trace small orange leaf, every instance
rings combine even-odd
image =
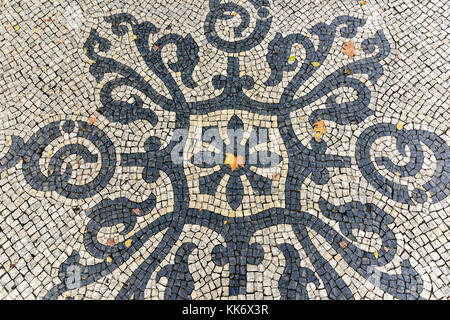
[[[156,45],[154,45],[153,48],[154,51],[158,51],[159,47]]]
[[[133,208],[133,212],[137,215],[140,215],[141,213],[140,209],[139,208],[135,208],[134,210]]]
[[[227,165],[228,164],[231,168],[232,171],[236,170],[239,166],[243,168],[245,164],[245,157],[243,156],[234,156],[234,155],[230,153],[227,153],[225,154],[226,158],[223,164]]]
[[[245,157],[243,156],[237,156],[236,159],[236,165],[241,167],[243,168],[245,164]]]
[[[325,124],[323,120],[319,119],[318,121],[313,124],[313,132],[317,132],[316,133],[315,137],[316,141],[320,141],[320,139],[327,131]]]
[[[339,244],[343,250],[344,249],[347,247],[347,243],[344,241],[340,241]]]
[[[111,247],[117,244],[118,242],[118,240],[113,238],[114,237],[110,238],[109,238],[106,243],[106,245]]]
[[[96,117],[94,116],[92,117],[90,117],[88,123],[89,125],[93,125],[96,121],[98,121]]]
[[[343,53],[347,54],[350,59],[352,59],[355,54],[355,47],[353,42],[345,42],[342,50],[340,51]]]

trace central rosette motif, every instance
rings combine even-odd
[[[184,152],[184,170],[188,181],[190,200],[190,207],[213,211],[229,217],[247,216],[274,207],[284,207],[284,188],[288,164],[288,158],[285,146],[277,128],[277,118],[273,116],[260,115],[240,110],[224,110],[202,115],[191,116],[189,133]]]

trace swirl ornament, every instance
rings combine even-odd
[[[255,87],[255,80],[241,71],[239,54],[255,47],[268,37],[272,21],[269,0],[250,0],[248,6],[217,0],[210,0],[203,31],[209,44],[227,55],[227,68],[220,74],[213,75],[212,84],[221,93],[206,100],[188,101],[183,92],[198,86],[193,74],[200,60],[198,44],[192,35],[164,34],[150,22],[140,22],[128,12],[105,17],[105,23],[116,37],[130,37],[130,42],[153,76],[166,85],[168,97],[159,92],[134,68],[109,57],[112,41],[103,37],[93,28],[84,46],[85,54],[91,61],[89,72],[100,84],[98,112],[110,122],[128,125],[138,120],[148,121],[153,127],[164,120],[158,113],[144,104],[144,97],[163,110],[177,114],[173,134],[166,142],[155,136],[146,137],[143,149],[116,154],[113,144],[102,130],[83,121],[57,121],[45,126],[25,142],[20,137],[13,137],[11,149],[0,162],[0,169],[12,167],[22,161],[22,171],[29,185],[36,190],[53,191],[68,199],[84,199],[99,193],[108,184],[116,167],[129,168],[142,172],[142,179],[149,184],[164,183],[174,189],[158,196],[154,187],[146,188],[153,193],[137,202],[123,196],[112,199],[104,198],[85,212],[88,219],[82,245],[92,258],[89,262],[75,250],[59,269],[60,283],[48,292],[45,298],[56,299],[64,294],[71,295],[105,277],[120,273],[125,262],[132,258],[136,268],[128,272],[127,280],[115,294],[117,299],[144,299],[150,283],[154,292],[160,285],[165,288],[155,295],[166,299],[187,299],[196,297],[203,288],[197,283],[214,276],[193,272],[199,268],[225,273],[227,278],[221,296],[242,296],[249,292],[248,274],[271,263],[267,257],[280,260],[279,279],[271,280],[281,299],[309,299],[311,288],[324,291],[330,299],[353,299],[355,294],[340,272],[320,251],[312,235],[323,238],[322,242],[336,252],[360,278],[371,281],[374,269],[388,265],[398,254],[398,242],[393,228],[394,216],[374,204],[353,200],[339,206],[329,199],[320,198],[314,215],[301,202],[301,189],[307,179],[319,186],[329,183],[335,168],[350,168],[356,164],[363,176],[377,192],[399,203],[438,202],[449,196],[448,173],[450,169],[449,148],[443,139],[426,130],[397,130],[394,124],[383,123],[370,126],[357,138],[355,156],[330,154],[326,140],[311,139],[306,145],[296,135],[290,114],[322,99],[326,101],[313,109],[308,121],[311,126],[320,119],[342,125],[362,123],[375,112],[370,107],[372,88],[384,73],[383,61],[390,53],[390,45],[383,31],[378,30],[362,43],[363,59],[347,63],[326,76],[310,92],[299,92],[300,87],[325,64],[337,35],[351,40],[367,22],[363,19],[341,15],[328,23],[318,23],[309,29],[307,34],[274,35],[268,42],[266,58],[270,71],[264,85],[269,88],[286,83],[277,102],[263,102],[251,98],[244,92]],[[374,285],[384,292],[401,299],[420,299],[424,281],[406,258],[401,264],[400,274],[380,272]],[[433,152],[436,159],[434,175],[425,183],[410,189],[380,174],[380,168],[404,177],[412,177],[419,172],[424,162],[424,145]],[[396,137],[398,153],[410,159],[406,165],[398,165],[387,157],[372,157],[371,150],[375,140],[386,135]],[[72,182],[73,167],[64,159],[76,154],[86,163],[100,163],[98,175],[88,182],[79,185]],[[43,172],[39,162],[45,149],[52,141],[67,135],[89,141],[99,150],[97,155],[81,144],[68,144],[54,152],[48,163],[47,172]],[[275,226],[289,229],[293,236],[280,242],[265,231],[260,237],[254,235]],[[358,243],[358,233],[370,233],[379,240],[376,244],[376,254]],[[202,235],[214,235],[205,247],[187,236],[186,225]],[[234,39],[219,34],[220,21],[238,20],[233,29]],[[100,239],[103,230],[114,227],[119,230],[118,240],[106,243]],[[270,127],[274,133],[263,143],[250,144],[251,137]],[[198,148],[191,146],[198,136],[191,136],[196,123],[201,123],[200,134],[210,133]],[[112,91],[123,86],[138,92],[126,100],[115,96]],[[304,60],[289,61],[295,45],[300,45],[306,53]],[[335,93],[337,89],[350,90],[356,99],[342,102]],[[259,160],[264,151],[273,156],[271,164],[251,163],[252,157]],[[175,48],[176,61],[164,59],[164,51]],[[218,163],[197,162],[206,156],[220,159]],[[81,281],[71,283],[74,267]],[[157,205],[164,200],[174,204],[163,209]],[[202,257],[199,265],[191,266],[195,256]],[[288,72],[295,74],[290,80],[282,81]],[[138,252],[146,253],[140,261],[135,258]],[[181,155],[182,161],[175,161],[174,155]],[[267,251],[266,235],[272,252]],[[184,137],[175,132],[186,130]]]
[[[252,32],[246,38],[230,41],[222,39],[217,33],[216,28],[219,20],[229,20],[234,18],[232,12],[239,16],[240,20],[240,24],[233,28],[235,38],[242,38],[242,35],[249,26],[250,22],[250,13],[242,6],[231,2],[225,3],[220,0],[209,0],[210,11],[206,18],[204,25],[205,34],[210,44],[223,51],[230,53],[237,53],[249,50],[262,42],[266,36],[270,29],[272,18],[270,15],[269,4],[269,0],[253,0],[249,1],[257,12],[256,26]]]
[[[415,201],[421,203],[425,202],[429,196],[434,203],[442,200],[449,195],[450,189],[447,183],[444,182],[449,180],[448,174],[450,167],[449,149],[444,140],[435,134],[422,130],[398,130],[394,124],[380,124],[367,128],[359,137],[356,146],[356,160],[361,171],[367,180],[378,190],[386,196],[396,201],[411,204]],[[420,170],[424,163],[424,154],[422,143],[430,149],[436,159],[436,168],[433,175],[429,181],[422,185],[416,187],[409,193],[408,187],[395,182],[385,177],[379,173],[374,164],[370,160],[370,149],[375,140],[383,136],[388,135],[395,137],[397,141],[396,146],[401,155],[407,156],[407,149],[409,149],[409,162],[405,165],[401,166],[394,164],[388,157],[379,157],[375,158],[375,162],[378,166],[382,166],[392,173],[398,173],[400,177],[408,177],[416,175]]]
[[[41,129],[24,144],[22,139],[15,137],[13,146],[5,158],[10,160],[7,166],[11,166],[23,159],[22,169],[24,176],[28,184],[38,191],[54,191],[64,197],[72,199],[81,199],[90,197],[95,194],[99,193],[107,184],[114,172],[116,161],[116,154],[113,144],[106,134],[96,127],[90,126],[87,122],[67,120],[54,122]],[[100,169],[95,178],[84,184],[75,184],[70,182],[72,174],[72,165],[70,162],[65,164],[65,159],[72,155],[77,155],[86,163],[96,163],[100,160]],[[54,153],[49,151],[47,155],[51,158],[46,173],[42,172],[39,163],[47,146],[53,141],[63,136],[65,134],[72,134],[76,138],[80,138],[88,140],[98,148],[99,154],[92,154],[85,145],[75,143],[67,144],[63,147]],[[65,165],[65,171],[61,170]]]

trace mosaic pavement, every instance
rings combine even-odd
[[[264,0],[232,1],[43,0],[1,1],[0,147],[0,299],[446,299],[450,298],[449,188],[450,158],[449,107],[449,6],[443,1],[393,0],[298,1]]]

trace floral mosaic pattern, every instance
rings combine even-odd
[[[245,126],[240,117],[234,114],[222,121],[215,118],[222,114],[218,112],[199,117],[192,127],[191,137],[204,137],[198,144],[190,143],[191,139],[186,142],[186,150],[189,158],[185,163],[185,171],[188,178],[193,177],[188,184],[190,188],[191,206],[202,210],[203,202],[196,199],[204,195],[209,195],[220,200],[220,206],[216,206],[213,210],[225,216],[245,216],[262,211],[268,207],[275,207],[278,201],[278,207],[283,207],[284,197],[284,184],[287,176],[282,176],[283,171],[287,173],[287,153],[279,132],[270,127],[261,127],[261,122],[267,125],[277,121],[275,117],[253,115],[242,110],[239,115],[246,119],[261,117],[261,120],[251,121],[249,125]],[[220,123],[221,127],[207,124]],[[270,202],[264,199],[270,195]],[[243,207],[245,203],[251,205]],[[247,200],[242,203],[245,196]]]

